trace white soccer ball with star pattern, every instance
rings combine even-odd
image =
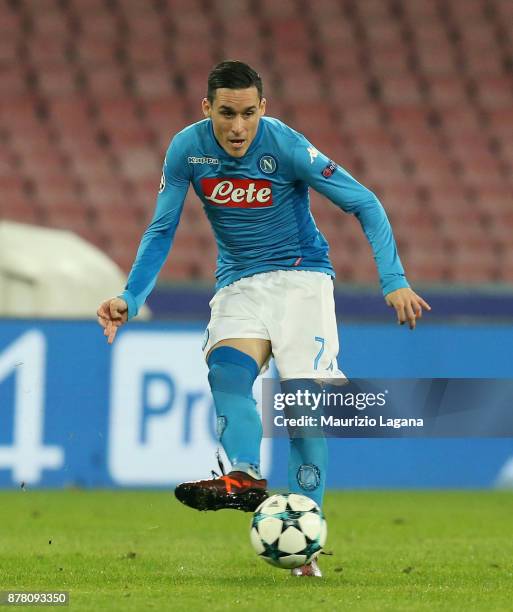
[[[323,513],[317,504],[306,496],[295,494],[279,494],[268,498],[256,510],[252,519],[250,536],[252,545],[259,557],[274,566],[285,569],[299,567],[310,562],[318,556],[325,544],[327,535],[327,526]]]

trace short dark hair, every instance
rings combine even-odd
[[[211,71],[208,77],[207,99],[213,104],[215,92],[218,88],[239,89],[244,89],[252,87],[256,87],[258,92],[259,98],[262,99],[263,93],[263,89],[262,80],[260,76],[254,69],[244,62],[233,60],[226,60],[216,65]]]

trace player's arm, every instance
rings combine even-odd
[[[362,185],[346,171],[313,147],[304,137],[300,137],[294,149],[294,165],[296,176],[305,181],[314,189],[327,197],[344,211],[355,215],[360,223],[373,251],[382,290],[387,304],[395,309],[399,324],[408,322],[411,329],[415,327],[416,319],[421,317],[423,308],[430,310],[430,306],[410,288],[405,276],[404,270],[399,257],[391,226],[382,205],[374,193]]]
[[[159,273],[169,253],[179,220],[189,185],[190,178],[183,148],[175,137],[168,149],[164,163],[160,187],[152,220],[143,235],[125,289],[121,295],[106,301],[101,304],[97,312],[99,322],[104,328],[104,333],[108,338],[109,343],[113,342],[118,327],[136,315],[155,285]]]

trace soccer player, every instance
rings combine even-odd
[[[414,329],[424,309],[431,310],[428,304],[409,287],[396,248],[389,221],[377,197],[316,148],[306,138],[277,119],[264,117],[266,105],[260,76],[250,66],[238,61],[223,61],[211,71],[202,108],[205,119],[187,127],[174,136],[166,154],[154,216],[143,236],[123,294],[101,303],[97,315],[110,344],[120,326],[136,315],[154,286],[171,246],[190,182],[212,226],[218,246],[217,283],[203,349],[209,372],[208,378],[216,408],[218,435],[233,469],[224,476],[180,484],[175,491],[178,500],[198,510],[233,508],[252,512],[267,496],[267,483],[260,473],[260,450],[262,427],[252,394],[253,383],[273,355],[281,379],[290,387],[296,382],[343,377],[337,363],[339,346],[333,295],[333,270],[328,254],[328,244],[316,226],[309,207],[309,186],[324,195],[342,210],[356,215],[371,245],[386,303],[395,309],[398,321]],[[324,437],[290,438],[289,491],[309,496],[322,505],[326,477],[327,449]],[[321,575],[316,563],[292,571],[297,575]]]

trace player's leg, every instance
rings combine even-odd
[[[327,443],[320,426],[314,427],[303,427],[289,428],[290,440],[288,471],[289,492],[310,497],[322,508],[328,465],[328,454]],[[321,393],[322,389],[319,383],[310,379],[299,379],[282,381],[282,390],[286,393],[304,392],[315,393]],[[310,563],[291,570],[292,576],[305,577],[322,577],[322,573],[315,558]],[[301,405],[293,413],[294,418],[302,415],[319,417],[319,408],[313,414],[310,407]],[[290,406],[293,411],[294,406]]]
[[[289,393],[311,393],[322,393],[321,381],[328,379],[334,382],[345,377],[338,368],[337,359],[339,345],[333,295],[333,283],[328,275],[312,272],[280,272],[276,279],[286,297],[273,314],[273,323],[270,329],[273,353],[280,376],[283,391]],[[322,508],[328,464],[327,442],[320,427],[311,426],[305,431],[298,427],[291,431],[288,472],[290,491],[310,497]],[[307,565],[293,570],[292,574],[298,576],[323,576],[316,562]],[[314,412],[304,404],[291,409],[295,415],[319,416],[319,408]]]
[[[262,436],[262,425],[252,393],[253,384],[261,368],[270,356],[270,341],[261,339],[234,339],[219,341],[208,351],[207,362],[209,369],[209,379],[217,416],[217,431],[219,438],[232,467],[229,473],[216,478],[183,483],[176,488],[175,495],[182,503],[199,510],[214,510],[229,508],[252,511],[267,497],[267,481],[260,475],[260,447]]]
[[[327,275],[315,272],[296,271],[277,273],[277,281],[286,297],[274,313],[272,326],[270,330],[274,356],[284,392],[291,393],[322,393],[321,380],[345,377],[338,369],[337,356],[339,347],[337,326],[335,316],[332,279]],[[310,427],[305,428],[304,437],[301,428],[296,429],[291,436],[289,462],[289,487],[291,492],[307,495],[322,506],[325,485],[328,459],[327,444],[320,427]],[[319,414],[319,408],[314,413],[310,406],[297,406],[290,407],[290,411],[298,415],[315,416]]]
[[[288,468],[288,483],[290,492],[308,496],[322,508],[328,465],[328,454],[327,443],[321,425],[317,424],[304,427],[289,427],[290,442]],[[313,394],[322,394],[322,387],[318,382],[308,379],[294,379],[281,382],[282,392],[289,395],[298,393],[304,398],[306,392]],[[321,409],[312,410],[312,406],[290,404],[286,411],[286,416],[291,418],[314,417],[319,424]]]
[[[220,341],[208,351],[207,362],[209,369],[209,381],[214,401],[217,418],[217,434],[234,471],[247,473],[254,478],[261,479],[260,468],[260,448],[262,437],[262,424],[252,392],[254,382],[263,365],[269,360],[271,350],[270,341],[257,338],[233,338]]]
[[[247,292],[251,290],[250,279],[243,279],[233,285],[222,289],[211,302],[212,313],[203,348],[209,371],[209,380],[216,410],[218,436],[233,467],[230,473],[219,478],[185,483],[178,486],[175,493],[179,500],[192,507],[204,510],[226,508],[235,508],[247,511],[254,510],[267,496],[266,488],[267,482],[260,476],[260,446],[262,435],[262,425],[252,394],[253,384],[260,370],[265,367],[270,355],[270,344],[266,328],[259,319],[254,299],[248,299]]]
[[[318,438],[294,438],[290,439],[289,473],[288,479],[290,492],[310,496],[321,508],[323,503],[328,463],[328,453],[326,440],[323,436]]]

